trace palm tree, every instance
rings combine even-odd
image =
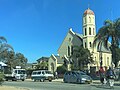
[[[104,26],[99,29],[98,33],[95,37],[95,38],[93,45],[94,44],[98,41],[98,47],[100,50],[101,45],[104,45],[106,49],[110,49],[112,54],[112,61],[115,65],[116,68],[117,66],[118,60],[116,58],[116,53],[115,55],[116,51],[116,48],[119,48],[120,40],[120,18],[116,19],[118,20],[113,21],[107,20],[104,22]],[[111,44],[109,47],[108,40]]]

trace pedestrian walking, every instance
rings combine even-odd
[[[104,84],[105,76],[105,72],[103,68],[104,67],[100,67],[99,73],[100,77],[100,81],[103,85]]]

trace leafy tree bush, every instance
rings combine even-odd
[[[4,81],[4,75],[1,71],[0,74],[0,84],[1,86]]]
[[[73,59],[72,64],[73,64],[71,68],[73,70],[81,70],[85,69],[85,68],[88,64],[93,63],[93,60],[92,55],[89,50],[85,48],[81,45],[82,46],[73,46],[73,49],[71,57]]]
[[[26,70],[27,76],[27,78],[31,78],[31,75],[34,70],[34,69],[29,68],[29,69]]]
[[[63,77],[64,73],[68,70],[67,69],[63,64],[61,67],[60,65],[57,69],[58,77]]]

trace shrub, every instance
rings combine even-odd
[[[57,69],[58,75],[58,77],[62,78],[60,77],[63,77],[64,74],[67,70],[67,68],[63,65],[61,67],[60,65]]]
[[[4,75],[1,71],[0,74],[0,84],[1,86],[4,81]]]

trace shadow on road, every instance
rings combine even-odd
[[[111,89],[109,86],[105,85],[90,85],[95,87],[98,88],[107,89]]]
[[[114,86],[120,86],[120,83],[115,83]]]

